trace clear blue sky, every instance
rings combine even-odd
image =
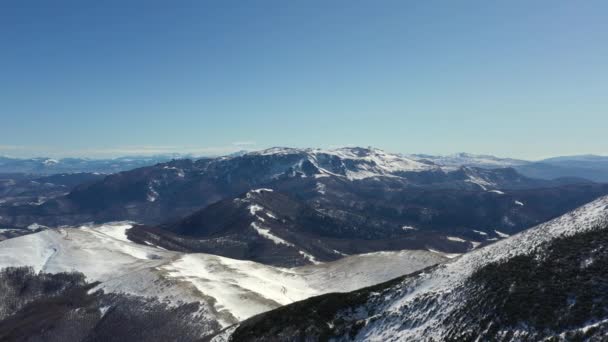
[[[84,155],[95,156],[163,152],[221,153],[243,148],[255,149],[273,146],[324,147],[347,145],[375,146],[394,152],[449,153],[462,151],[528,158],[585,153],[608,154],[608,1],[268,1],[46,1],[10,0],[0,1],[0,155]]]

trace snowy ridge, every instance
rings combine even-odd
[[[457,290],[474,271],[490,263],[508,259],[531,251],[543,243],[562,236],[569,236],[589,230],[602,223],[608,222],[608,197],[603,197],[576,210],[541,225],[488,246],[472,251],[438,267],[427,273],[423,273],[416,277],[406,279],[402,284],[397,286],[400,289],[383,300],[376,301],[376,312],[389,312],[395,314],[385,316],[364,327],[357,336],[357,340],[376,341],[390,341],[415,340],[423,336],[428,340],[441,340],[447,328],[440,322],[462,303]],[[435,307],[431,309],[407,309],[414,306],[414,301],[431,297],[437,298]],[[404,328],[404,320],[412,323]],[[405,319],[409,315],[416,318]]]
[[[224,327],[256,314],[264,312],[292,302],[328,292],[343,292],[381,282],[444,261],[444,257],[423,251],[374,253],[347,257],[334,262],[289,269],[206,254],[188,254],[164,250],[149,244],[137,244],[127,239],[126,231],[133,226],[128,222],[117,222],[102,225],[52,229],[10,239],[0,242],[0,268],[15,266],[31,266],[36,271],[54,273],[78,271],[83,273],[89,281],[100,281],[98,288],[108,292],[124,293],[155,298],[175,304],[193,302],[204,303],[204,314],[217,321]]]
[[[216,310],[233,316],[239,321],[268,310],[313,296],[330,292],[345,292],[376,283],[380,279],[392,279],[398,271],[406,274],[430,264],[442,262],[445,258],[421,251],[404,251],[402,252],[381,252],[352,256],[333,262],[287,269],[268,266],[249,261],[237,260],[204,254],[189,254],[166,266],[161,267],[170,277],[190,281],[200,292],[211,296],[217,300]]]

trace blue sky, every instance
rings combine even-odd
[[[462,151],[528,158],[587,153],[608,154],[608,2],[604,1],[134,1],[34,1],[9,0],[0,2],[0,155],[97,156],[173,152],[212,154],[274,146],[329,147],[348,145],[373,146],[395,152],[444,154]]]

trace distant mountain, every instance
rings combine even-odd
[[[112,159],[65,158],[60,159],[46,158],[13,158],[0,156],[0,173],[22,173],[42,175],[46,175],[62,173],[100,173],[107,174],[119,172],[145,166],[153,165],[161,162],[165,162],[177,158],[183,158],[183,155],[161,155],[157,156],[145,156],[123,157]]]
[[[170,251],[150,244],[138,244],[126,239],[131,224],[122,222],[101,225],[54,229],[0,241],[0,341],[20,340],[71,341],[95,340],[198,341],[252,316],[298,300],[329,292],[344,292],[375,284],[447,260],[442,255],[425,251],[409,251],[376,253],[347,257],[334,262],[295,268],[277,268],[249,261],[236,260],[208,254],[188,254]]]
[[[428,162],[439,166],[446,170],[452,170],[464,166],[483,168],[489,169],[511,167],[527,177],[550,180],[562,178],[575,178],[586,179],[598,182],[608,183],[608,157],[604,156],[588,155],[555,157],[537,161],[530,161],[508,158],[501,158],[489,155],[478,155],[466,153],[458,153],[453,155],[443,156],[439,156],[420,154],[407,155],[418,162]]]
[[[565,156],[549,158],[542,160],[542,162],[555,165],[570,165],[577,164],[583,167],[592,167],[597,165],[601,165],[608,168],[608,156],[590,155],[574,155],[572,156]]]
[[[501,168],[514,167],[530,163],[529,161],[509,158],[501,158],[490,155],[480,155],[461,152],[454,154],[445,156],[441,156],[422,154],[416,154],[408,155],[412,158],[421,161],[426,160],[438,165],[449,168],[457,168],[463,166],[469,166],[483,168]]]
[[[224,331],[211,341],[264,341],[270,339],[294,342],[304,335],[310,341],[330,340],[347,341],[452,341],[495,340],[512,341],[564,340],[603,341],[608,335],[608,270],[605,266],[608,261],[608,197],[603,197],[568,214],[507,239],[463,255],[451,261],[375,286],[346,294],[328,294],[292,304],[252,318]]]
[[[437,248],[441,250],[461,253],[475,246],[502,237],[496,231],[509,235],[559,215],[608,192],[608,186],[576,179],[552,181],[534,179],[523,176],[513,169],[489,169],[466,167],[446,171],[435,165],[394,155],[375,149],[353,148],[330,150],[275,148],[233,157],[208,158],[197,160],[177,160],[110,175],[99,181],[78,186],[68,194],[34,205],[0,206],[0,225],[7,227],[26,227],[34,223],[48,226],[71,225],[94,221],[132,220],[149,226],[169,222],[175,222],[202,209],[202,217],[210,216],[220,228],[215,233],[222,235],[230,233],[229,221],[237,210],[242,220],[234,228],[253,236],[261,236],[250,227],[253,217],[233,202],[253,189],[266,188],[274,190],[273,196],[284,196],[284,206],[268,208],[290,219],[266,228],[280,235],[287,230],[304,240],[303,234],[321,234],[326,239],[362,239],[367,243],[348,242],[351,247],[332,248],[347,254],[364,252],[360,247],[368,243],[370,252],[381,249],[371,241],[391,240],[383,248]],[[303,219],[325,220],[327,230],[314,232],[302,231]],[[305,261],[300,253],[330,245],[325,241],[317,247],[300,245],[294,263]],[[199,240],[212,238],[203,224],[193,237]],[[332,260],[332,255],[320,250],[310,254],[321,260]],[[250,244],[230,252],[227,256],[235,257],[255,246]],[[197,247],[178,247],[207,252],[201,242]],[[179,235],[187,231],[167,230]],[[299,212],[295,219],[289,212]],[[315,217],[301,213],[317,213]]]
[[[47,201],[50,199],[68,194],[75,187],[79,185],[94,182],[103,179],[105,176],[97,173],[74,173],[47,175],[18,174],[0,174],[0,205],[38,205]]]
[[[549,179],[563,177],[576,177],[583,178],[599,182],[608,183],[608,156],[580,155],[582,156],[568,156],[551,158],[528,164],[517,167],[518,171],[530,177],[544,178]]]

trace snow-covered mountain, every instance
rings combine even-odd
[[[89,292],[100,290],[107,294],[119,294],[145,299],[154,303],[166,303],[177,306],[195,302],[198,308],[193,319],[209,328],[204,334],[217,333],[220,328],[229,326],[254,315],[290,303],[323,293],[349,291],[393,278],[447,260],[442,254],[420,251],[384,252],[346,257],[338,261],[296,268],[277,268],[249,261],[231,259],[209,254],[192,254],[169,251],[150,244],[137,244],[127,239],[127,231],[133,226],[126,221],[102,225],[52,229],[0,242],[0,268],[29,266],[37,273],[56,274],[64,272],[82,272],[89,283],[97,284]],[[108,311],[112,308],[94,308]],[[137,307],[132,310],[144,309]]]
[[[530,163],[529,161],[510,158],[502,158],[490,155],[481,155],[462,152],[443,156],[439,155],[417,154],[405,155],[410,158],[422,162],[431,162],[447,170],[456,169],[462,166],[468,166],[484,168],[500,168],[513,167]]]
[[[387,176],[397,176],[403,173],[410,172],[433,171],[440,170],[437,166],[427,163],[420,162],[400,155],[387,153],[379,149],[373,148],[366,148],[355,147],[351,148],[343,148],[330,150],[314,149],[274,148],[246,154],[251,156],[296,157],[297,161],[291,167],[292,172],[310,176],[321,177],[330,175],[344,177],[350,180]]]
[[[606,193],[600,187],[581,180],[546,181],[527,178],[512,169],[486,169],[464,167],[451,171],[442,170],[439,166],[416,161],[370,148],[349,148],[333,150],[275,148],[237,156],[188,160],[177,160],[110,175],[97,182],[79,185],[68,194],[34,205],[0,206],[0,225],[8,227],[26,227],[35,222],[48,226],[75,225],[92,221],[100,222],[131,220],[146,224],[156,224],[179,219],[218,201],[235,197],[255,188],[271,188],[315,204],[329,211],[328,204],[337,203],[342,207],[354,205],[354,200],[366,206],[372,201],[385,201],[382,207],[393,206],[401,216],[404,207],[418,207],[411,210],[433,212],[427,203],[414,204],[400,197],[411,197],[418,192],[438,199],[441,192],[454,192],[457,196],[494,191],[555,188],[557,193],[546,195],[547,203],[570,196],[558,192],[579,191],[583,186],[588,197]],[[427,214],[419,213],[416,218],[402,224],[421,224]],[[573,204],[569,209],[593,198],[585,198]]]
[[[253,318],[225,331],[215,340],[261,341],[271,337],[283,340],[294,340],[303,333],[311,340],[407,341],[411,340],[434,341],[479,340],[538,340],[552,338],[556,340],[604,340],[608,333],[608,272],[605,266],[608,261],[608,197],[604,197],[560,217],[486,247],[478,249],[447,262],[383,284],[348,294],[329,294],[290,305]]]

